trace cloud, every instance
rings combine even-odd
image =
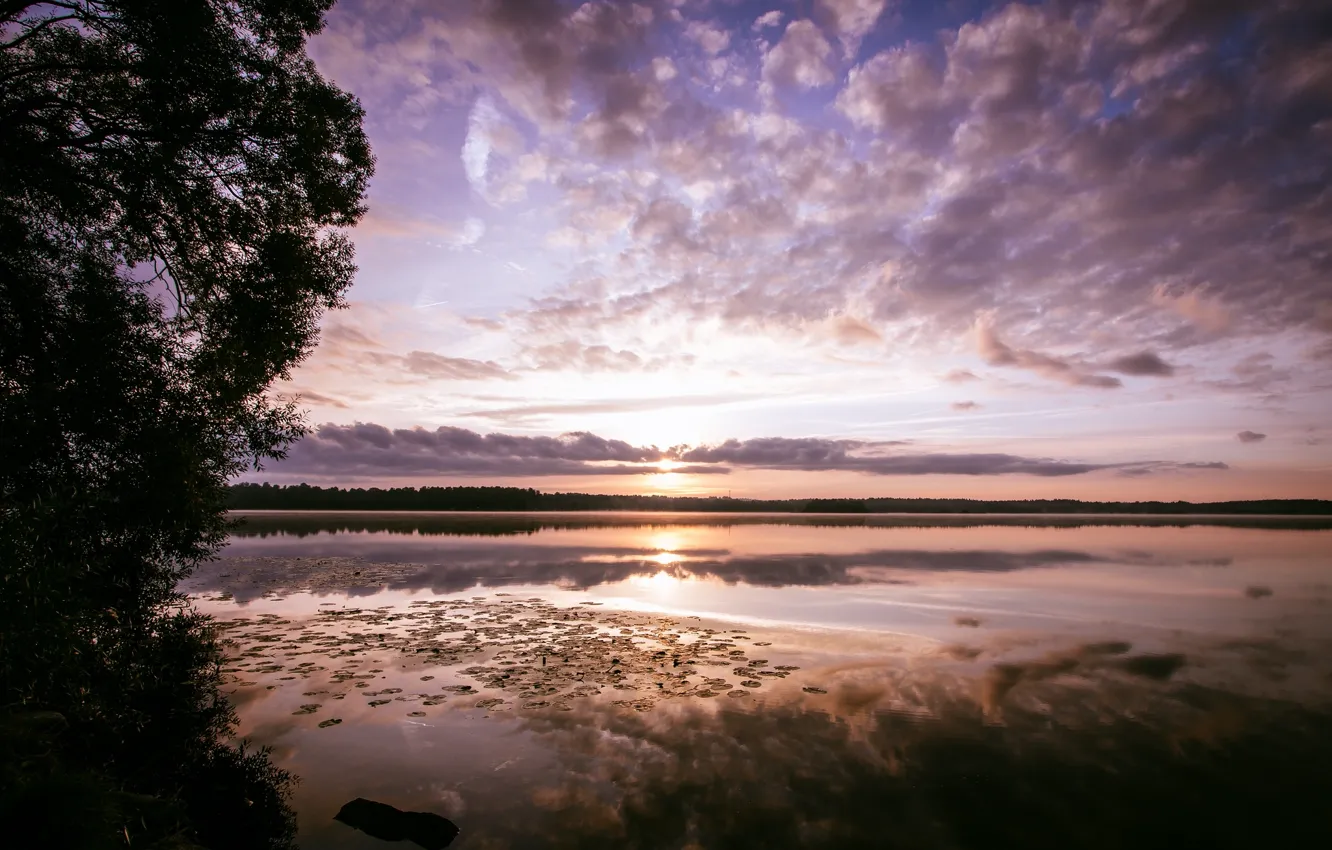
[[[416,346],[438,336],[442,324],[456,322],[459,328],[485,327],[451,315],[446,309],[425,311],[430,314],[423,317],[421,308],[360,301],[350,303],[347,309],[326,313],[320,331],[320,342],[309,359],[303,363],[283,389],[311,397],[311,391],[322,398],[342,399],[355,398],[357,409],[386,395],[402,395],[404,387],[420,388],[440,381],[511,382],[520,380],[520,374],[493,360],[443,354]],[[427,301],[422,307],[435,306]],[[405,395],[418,398],[416,392]]]
[[[1063,476],[1080,474],[1111,467],[1101,464],[1089,464],[1042,458],[1030,458],[1004,454],[936,453],[895,451],[887,454],[875,444],[861,441],[814,438],[756,438],[748,440],[728,440],[718,445],[679,449],[676,456],[682,461],[700,463],[727,463],[737,466],[770,469],[812,471],[846,470],[876,475],[987,475],[1026,474],[1040,476]]]
[[[764,55],[762,69],[764,80],[783,85],[794,85],[804,89],[818,88],[831,84],[836,78],[830,63],[833,49],[817,26],[809,20],[797,20],[789,24],[780,42]]]
[[[730,36],[728,32],[710,24],[698,21],[691,21],[684,28],[684,36],[695,43],[707,54],[714,56],[727,49],[730,43]]]
[[[1127,477],[1144,477],[1154,475],[1175,473],[1183,471],[1202,470],[1229,470],[1230,466],[1226,463],[1217,461],[1201,462],[1185,462],[1154,461],[1150,462],[1124,464],[1119,467],[1119,475]]]
[[[469,247],[479,242],[487,231],[483,221],[475,217],[468,217],[463,223],[461,229],[448,239],[450,247],[459,248]]]
[[[346,402],[339,399],[316,392],[305,390],[300,390],[294,393],[297,398],[298,403],[310,403],[342,409],[347,409],[349,406]]]
[[[503,407],[469,411],[461,414],[466,417],[487,419],[502,422],[521,422],[556,415],[583,414],[597,414],[658,411],[682,407],[702,407],[731,404],[748,400],[752,397],[730,393],[710,395],[705,394],[651,397],[647,398],[622,398],[561,402],[532,401]]]
[[[669,238],[641,233],[661,281],[651,302],[627,312],[617,303],[589,306],[586,322],[649,322],[667,314],[716,319],[740,330],[757,325],[797,327],[869,299],[869,318],[890,343],[958,331],[981,311],[994,310],[996,328],[1024,327],[1025,350],[1038,353],[1096,338],[1099,348],[1136,350],[1148,344],[1163,363],[1174,363],[1173,352],[1207,342],[1220,329],[1264,333],[1312,323],[1320,277],[1295,256],[1311,256],[1330,217],[1317,202],[1314,175],[1330,173],[1317,124],[1332,114],[1323,100],[1289,113],[1295,135],[1276,134],[1274,121],[1285,106],[1258,98],[1262,66],[1252,55],[1227,60],[1220,44],[1226,27],[1254,26],[1255,44],[1282,45],[1300,14],[1243,3],[1227,5],[1191,37],[1121,3],[1084,7],[1005,5],[941,36],[883,50],[853,68],[835,103],[854,128],[850,138],[811,120],[744,107],[690,124],[662,121],[645,130],[663,141],[652,164],[664,175],[686,179],[722,177],[734,184],[735,205],[708,219],[722,225],[761,204],[786,216],[753,216],[768,225],[678,229]],[[794,86],[819,86],[834,77],[833,56],[814,21],[796,20],[760,62],[766,80]],[[1062,382],[1113,388],[1118,379],[1048,355],[1027,364]],[[1103,79],[1121,73],[1132,80],[1121,102],[1108,103]],[[1292,162],[1308,163],[1283,191],[1262,174],[1287,173]],[[1294,254],[1259,235],[1269,232],[1290,233]],[[866,268],[891,268],[878,284],[865,288],[862,272]],[[1175,65],[1163,76],[1145,69],[1165,56]],[[1120,25],[1090,14],[1099,9],[1118,10]],[[1256,122],[1259,136],[1250,136],[1235,114]],[[703,257],[710,258],[706,280],[696,275]],[[1279,286],[1283,297],[1267,298],[1267,286]],[[1223,59],[1234,75],[1213,73]],[[1321,67],[1305,56],[1305,73]],[[646,258],[631,248],[625,262]]]
[[[1175,368],[1155,353],[1150,351],[1144,351],[1139,353],[1118,358],[1111,361],[1105,365],[1107,369],[1129,375],[1140,376],[1172,376],[1175,372]]]
[[[942,572],[999,573],[1073,564],[1122,563],[1114,554],[1054,549],[1019,551],[961,549],[944,550],[880,549],[844,553],[747,555],[724,549],[677,549],[667,571],[673,576],[765,587],[800,587],[901,583],[901,572]],[[361,550],[362,556],[400,567],[383,577],[390,586],[399,589],[429,589],[437,593],[457,592],[478,586],[549,585],[582,590],[663,571],[658,549],[638,546],[558,544],[531,546],[492,540],[481,546],[468,543],[450,545],[444,563],[420,565],[389,535],[385,541]],[[243,587],[234,589],[240,600],[261,596],[264,590],[309,591],[312,575],[284,558],[256,562]],[[387,531],[391,534],[411,533],[412,523],[390,526],[357,518],[340,517],[332,521],[312,521],[307,533]],[[270,534],[263,517],[247,517],[237,536],[252,539]],[[215,573],[194,576],[190,584],[224,588],[230,583]],[[528,533],[542,528],[539,522],[518,531]],[[432,529],[422,528],[420,534],[429,535]]]
[[[1257,2],[1161,4],[1122,2],[986,4],[967,20],[945,16],[890,41],[877,37],[900,4],[861,0],[815,0],[798,8],[809,20],[712,4],[707,23],[685,21],[701,4],[494,0],[449,4],[406,1],[401,10],[368,15],[355,2],[335,5],[316,50],[320,63],[365,99],[373,121],[445,98],[468,136],[467,175],[497,198],[514,170],[546,182],[521,220],[490,223],[539,249],[549,234],[559,262],[523,257],[549,287],[505,318],[516,349],[604,339],[646,361],[664,351],[638,342],[708,329],[735,351],[775,338],[831,348],[862,339],[881,361],[951,362],[977,316],[990,317],[986,361],[1070,386],[1114,388],[1124,376],[1179,378],[1204,391],[1268,393],[1257,374],[1218,384],[1240,350],[1330,356],[1325,247],[1332,217],[1325,190],[1332,175],[1332,72],[1314,4]],[[1279,389],[1293,398],[1320,387],[1320,370],[1290,368]],[[838,316],[853,316],[883,338],[832,329]],[[418,112],[417,135],[434,135],[438,109]],[[426,223],[390,227],[453,244]],[[375,131],[388,143],[407,124],[385,124]],[[745,374],[786,368],[767,360]],[[786,86],[790,105],[771,97]]]
[[[1231,367],[1229,378],[1212,381],[1211,385],[1220,389],[1247,392],[1272,392],[1288,382],[1295,376],[1290,369],[1279,367],[1275,355],[1265,351],[1259,351],[1245,356]]]
[[[389,371],[388,380],[402,381],[414,378],[456,380],[517,380],[518,376],[493,361],[481,361],[465,358],[450,357],[426,351],[415,350],[403,355],[382,351],[362,351],[354,354],[354,365],[373,365]]]
[[[675,358],[655,357],[645,358],[627,349],[615,349],[603,344],[586,345],[573,340],[567,340],[563,342],[532,347],[526,351],[526,357],[533,363],[532,368],[539,371],[573,371],[583,374],[598,372],[648,372],[657,371],[674,363],[689,363],[693,358],[685,354]]]
[[[1230,310],[1215,298],[1208,295],[1201,289],[1193,289],[1182,292],[1172,292],[1167,284],[1160,284],[1151,292],[1151,304],[1171,310],[1204,330],[1214,333],[1222,333],[1230,328],[1234,320]]]
[[[484,95],[478,98],[470,114],[468,122],[468,131],[461,150],[461,157],[466,177],[473,190],[482,197],[489,197],[488,179],[490,158],[492,153],[491,133],[502,119],[492,100]]]
[[[322,344],[336,346],[343,346],[359,348],[375,348],[380,346],[379,342],[363,330],[350,323],[342,314],[334,313],[327,316],[325,326],[321,328],[320,339]]]
[[[837,318],[834,323],[833,332],[838,342],[843,345],[878,345],[884,342],[882,334],[869,324],[855,317],[843,315]]]
[[[1238,432],[1236,436],[1239,442],[1247,444],[1260,442],[1266,439],[1267,435],[1263,433],[1259,433],[1249,430]]]
[[[1000,340],[992,326],[983,321],[978,321],[975,327],[978,351],[988,365],[1011,367],[1032,371],[1044,377],[1073,385],[1100,388],[1119,388],[1123,383],[1117,378],[1083,371],[1068,361],[1036,351],[1012,348]]]
[[[461,58],[490,72],[508,102],[538,121],[566,119],[573,108],[573,90],[579,85],[597,87],[631,65],[645,48],[645,39],[656,18],[650,7],[637,4],[594,2],[573,6],[554,0],[493,0],[475,5],[479,15],[464,7],[467,18],[452,22],[440,32]]]
[[[1015,455],[919,451],[902,442],[770,437],[726,441],[712,445],[669,447],[639,446],[581,431],[555,437],[484,434],[458,427],[391,429],[378,424],[358,422],[352,425],[324,424],[292,447],[288,457],[273,470],[286,475],[363,478],[379,476],[408,477],[435,475],[534,477],[557,475],[614,475],[659,473],[662,460],[677,461],[672,471],[681,474],[726,474],[737,468],[819,472],[846,471],[885,476],[948,475],[982,476],[1020,474],[1052,478],[1109,469],[1224,468],[1224,464],[1177,463],[1150,461],[1127,464],[1095,464]]]
[[[479,361],[470,359],[449,357],[425,351],[412,351],[397,360],[403,370],[409,374],[430,378],[438,378],[462,380],[488,380],[493,379],[516,380],[515,376],[493,361]]]
[[[837,96],[836,107],[857,126],[878,131],[893,129],[894,139],[900,143],[920,147],[936,148],[942,145],[961,106],[944,85],[943,70],[936,56],[924,45],[913,43],[883,51],[849,72],[847,85]]]
[[[354,234],[361,237],[376,237],[392,239],[411,239],[437,242],[449,247],[466,247],[478,242],[485,232],[484,221],[470,216],[461,223],[445,222],[414,215],[406,211],[380,205],[373,205],[355,228]]]
[[[288,456],[275,470],[283,473],[349,477],[450,475],[473,476],[507,475],[528,476],[601,474],[610,475],[659,473],[656,463],[666,456],[653,447],[636,447],[619,440],[608,440],[582,431],[557,437],[537,437],[490,434],[483,435],[463,428],[445,427],[434,429],[391,429],[371,423],[348,425],[324,424],[293,446]],[[690,474],[725,473],[725,469],[689,468]]]
[[[637,72],[620,74],[605,81],[603,99],[600,107],[575,127],[576,138],[586,150],[600,156],[615,159],[630,157],[654,137],[653,129],[661,127],[663,117],[674,108],[666,86],[673,77],[669,74],[662,74],[660,66],[650,65]]]
[[[963,401],[955,402],[950,405],[952,410],[960,412],[980,409],[982,405],[974,401],[968,401]]]
[[[980,380],[974,373],[968,370],[960,369],[955,369],[944,375],[942,379],[946,382],[953,383],[963,383]]]
[[[837,34],[843,45],[844,53],[848,59],[853,58],[861,41],[873,28],[882,14],[886,5],[886,0],[819,0],[818,7],[823,16],[829,19],[830,28]]]
[[[1023,662],[997,664],[989,670],[983,683],[981,700],[984,710],[989,713],[997,709],[1008,693],[1021,683],[1041,681],[1056,676],[1075,673],[1086,676],[1094,669],[1114,668],[1132,675],[1161,680],[1168,679],[1186,664],[1186,658],[1179,654],[1145,654],[1133,656],[1125,655],[1132,650],[1132,644],[1122,641],[1110,641],[1099,643],[1091,643],[1049,653],[1043,657]]]

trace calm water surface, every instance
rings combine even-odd
[[[835,517],[635,514],[519,515],[276,513],[247,513],[223,555],[188,581],[200,607],[217,616],[233,644],[226,674],[246,738],[273,747],[279,762],[302,777],[295,798],[303,848],[392,847],[331,819],[342,804],[359,796],[447,816],[459,825],[458,848],[595,847],[688,848],[793,847],[1177,847],[1332,846],[1332,529],[1326,520],[1070,517]]]

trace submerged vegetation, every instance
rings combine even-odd
[[[363,785],[328,767],[309,781],[323,784],[324,796],[383,783],[397,789],[396,803],[445,808],[475,845],[550,848],[762,847],[767,848],[1052,848],[1326,846],[1332,826],[1319,808],[1331,790],[1332,724],[1320,638],[1238,639],[1223,635],[1175,636],[1168,642],[1120,624],[1021,637],[985,619],[930,612],[956,644],[890,632],[840,636],[833,642],[806,627],[730,623],[505,594],[395,599],[360,593],[384,577],[361,574],[364,584],[340,598],[330,588],[279,615],[233,607],[219,615],[235,648],[224,672],[257,718],[317,738],[334,763],[374,779]],[[390,807],[358,799],[335,817],[370,833],[370,813],[398,819]],[[504,779],[469,781],[465,806],[446,803],[460,766]],[[1292,683],[1301,700],[1280,699],[1276,681]],[[484,755],[464,741],[487,738]],[[228,558],[228,571],[244,574],[244,565]],[[392,722],[414,724],[410,735],[394,729]],[[445,839],[454,827],[438,817]]]
[[[360,510],[489,511],[654,511],[830,513],[958,513],[1077,514],[1081,513],[1182,515],[1189,514],[1232,515],[1332,515],[1332,500],[1255,500],[1205,503],[1175,502],[1087,502],[1075,500],[997,500],[914,498],[819,499],[756,499],[689,496],[547,493],[528,488],[476,486],[435,487],[351,488],[241,483],[230,486],[226,503],[232,510]]]
[[[262,753],[229,743],[235,715],[220,691],[219,656],[209,621],[191,610],[176,589],[180,579],[224,541],[227,479],[281,453],[303,430],[296,408],[269,400],[265,389],[310,351],[321,312],[339,304],[353,272],[350,243],[335,229],[355,223],[372,162],[355,99],[322,80],[305,54],[305,39],[320,29],[329,0],[208,0],[179,4],[110,0],[6,4],[0,10],[0,311],[0,426],[6,457],[0,476],[0,816],[35,847],[281,847],[291,843],[294,825],[284,799],[291,780]]]

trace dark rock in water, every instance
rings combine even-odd
[[[404,812],[390,805],[361,798],[357,798],[343,806],[334,819],[376,838],[387,841],[410,841],[427,850],[441,850],[449,845],[457,835],[459,831],[457,826],[444,817],[429,812]]]
[[[1128,673],[1153,679],[1162,680],[1168,679],[1186,663],[1186,657],[1180,654],[1147,654],[1123,659],[1122,668]]]

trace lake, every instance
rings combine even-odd
[[[220,559],[201,568],[184,586],[228,639],[227,689],[240,714],[242,736],[273,749],[276,761],[301,777],[293,798],[306,849],[396,847],[332,819],[342,805],[358,797],[447,816],[460,828],[453,848],[984,848],[1332,846],[1332,524],[1326,518],[1041,516],[301,513],[244,513]]]

